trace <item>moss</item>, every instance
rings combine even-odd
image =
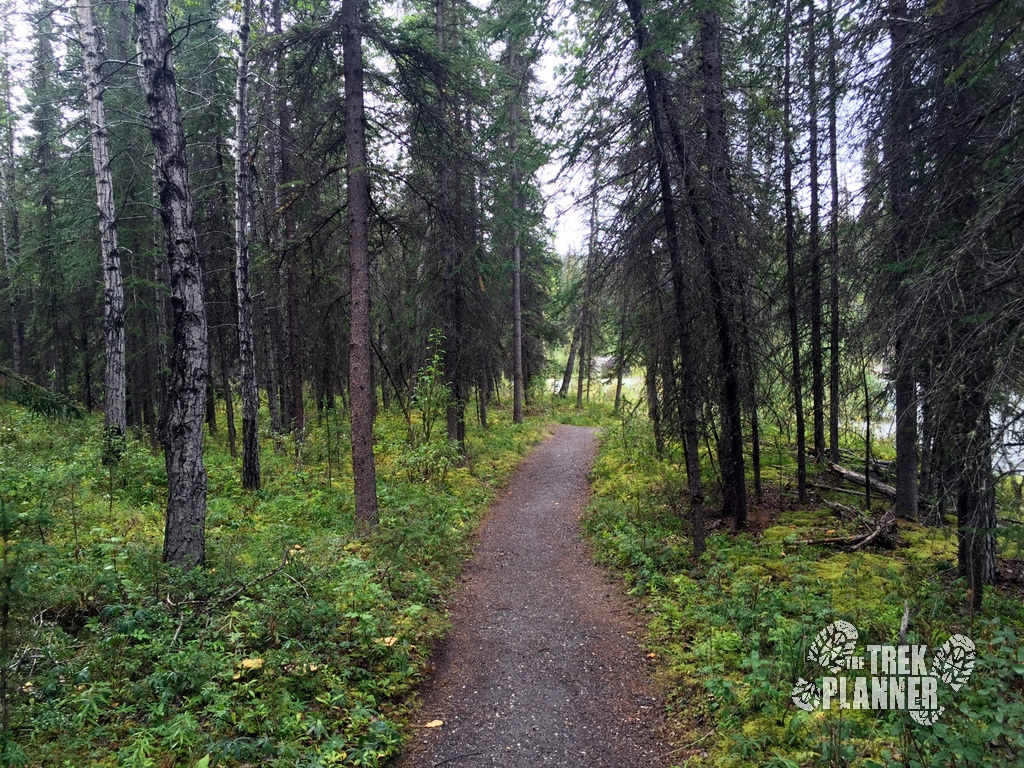
[[[957,558],[957,545],[956,534],[952,529],[945,527],[929,527],[900,520],[899,527],[900,538],[904,546],[902,554],[909,558],[924,561],[947,561],[954,565]]]

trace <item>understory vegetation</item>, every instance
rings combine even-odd
[[[966,583],[958,576],[955,518],[930,527],[900,520],[892,545],[851,550],[836,543],[871,521],[856,490],[822,490],[806,504],[797,504],[795,488],[796,458],[786,437],[763,435],[762,460],[767,471],[762,501],[751,506],[750,530],[736,534],[725,519],[709,519],[707,552],[694,562],[681,448],[670,444],[659,457],[645,416],[637,410],[607,421],[593,478],[594,498],[583,523],[601,561],[618,569],[649,615],[649,649],[656,663],[679,739],[674,759],[679,766],[747,767],[852,766],[897,768],[1024,765],[1024,609],[1020,584],[1003,583],[986,592],[982,609],[973,616],[964,611]],[[897,643],[905,610],[910,610],[906,643],[928,645],[929,655],[955,633],[967,634],[977,645],[977,662],[969,681],[958,693],[941,685],[937,701],[946,709],[935,725],[921,726],[904,711],[799,710],[791,700],[794,684],[801,677],[821,684],[824,671],[806,658],[816,634],[834,620],[850,621],[860,632],[859,645]],[[997,535],[1001,564],[1019,563],[1021,509],[1009,477],[999,489],[1001,527]],[[840,486],[824,469],[811,469],[822,485]],[[863,454],[863,437],[849,435],[846,448]],[[877,457],[892,457],[892,446],[881,442],[872,448]],[[714,481],[705,455],[706,481]],[[889,501],[875,501],[876,514]]]
[[[395,413],[381,413],[376,423],[381,521],[372,537],[355,536],[350,453],[345,414],[329,408],[310,418],[305,440],[279,436],[279,450],[264,450],[262,491],[242,492],[237,461],[230,458],[223,431],[207,438],[206,461],[209,474],[207,568],[186,571],[160,562],[167,480],[163,457],[145,441],[129,438],[120,460],[106,463],[100,418],[54,423],[7,404],[0,414],[0,643],[9,672],[3,682],[5,734],[0,764],[80,768],[84,766],[373,766],[397,752],[404,705],[445,625],[441,596],[450,588],[476,520],[528,447],[543,435],[544,416],[513,426],[509,412],[493,407],[488,432],[470,427],[465,459],[440,430],[423,431],[432,411],[413,412],[411,425]]]

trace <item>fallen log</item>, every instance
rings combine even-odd
[[[860,541],[852,546],[850,551],[856,551],[871,543],[880,537],[887,543],[892,541],[896,525],[895,516],[893,510],[887,510],[878,521],[874,530]]]
[[[852,483],[856,484],[862,487],[868,486],[869,482],[868,478],[864,475],[855,471],[830,462],[828,466],[833,473]],[[890,499],[896,499],[896,491],[895,487],[874,478],[870,478],[870,487],[872,491]]]
[[[895,461],[879,459],[872,456],[871,461],[873,468],[883,471],[887,471],[894,470],[895,466]],[[845,457],[854,462],[863,462],[865,457],[846,449],[840,449],[840,454]]]
[[[862,510],[839,503],[823,499],[822,503],[839,516],[844,521],[848,519],[858,520],[869,525],[872,521],[870,516]]]
[[[821,490],[863,497],[867,494],[863,491],[849,489],[810,481],[806,485]]]
[[[887,510],[877,521],[873,529],[865,533],[855,534],[850,536],[803,540],[795,542],[798,544],[811,546],[838,545],[848,547],[849,551],[856,551],[876,541],[880,543],[891,543],[895,537],[896,525],[895,515],[891,510]]]

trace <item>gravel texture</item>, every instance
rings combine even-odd
[[[668,764],[658,757],[668,752],[657,736],[662,724],[662,705],[654,693],[645,656],[634,640],[640,627],[618,584],[605,570],[595,564],[580,537],[579,519],[588,499],[587,476],[596,454],[597,441],[592,429],[562,426],[528,455],[503,495],[494,503],[477,535],[475,554],[466,566],[451,606],[453,630],[435,656],[436,674],[424,691],[414,725],[443,719],[441,728],[419,728],[397,764],[399,768],[474,767],[653,768]]]

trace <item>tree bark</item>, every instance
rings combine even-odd
[[[697,390],[693,364],[692,342],[684,292],[685,283],[668,152],[669,139],[663,126],[662,99],[653,68],[646,55],[649,51],[648,32],[644,21],[642,0],[623,0],[632,21],[648,106],[658,172],[661,209],[665,231],[673,294],[673,304],[677,335],[683,367],[682,417],[687,479],[689,487],[692,519],[694,530],[694,556],[699,557],[706,549],[704,529],[703,490],[700,470]]]
[[[342,5],[346,125],[346,164],[348,191],[348,225],[351,305],[350,314],[349,377],[354,486],[357,524],[365,532],[377,525],[378,509],[373,444],[371,355],[372,351],[372,331],[370,307],[370,258],[368,240],[369,194],[368,188],[362,50],[359,14],[359,0],[343,0]]]
[[[974,613],[982,607],[983,585],[994,582],[995,560],[995,546],[994,533],[996,524],[994,487],[992,477],[992,450],[990,406],[987,393],[990,371],[976,369],[965,376],[963,394],[956,399],[956,406],[950,417],[958,423],[958,453],[965,461],[958,478],[956,503],[958,526],[958,562],[961,574],[967,580],[968,590],[968,606]]]
[[[589,227],[588,250],[584,265],[584,286],[580,319],[581,331],[578,358],[578,367],[576,409],[582,409],[585,379],[589,382],[592,352],[590,348],[592,288],[592,267],[596,260],[598,217],[597,197],[599,185],[597,175],[600,171],[600,158],[597,154],[594,163],[591,198],[591,207]]]
[[[258,490],[261,484],[258,427],[259,395],[257,386],[249,255],[248,251],[249,169],[248,78],[251,0],[242,0],[242,15],[239,31],[240,43],[236,87],[235,207],[234,214],[235,254],[235,275],[237,299],[241,397],[242,401],[242,487],[249,490]]]
[[[620,309],[619,324],[619,334],[615,356],[616,376],[616,385],[613,408],[614,413],[620,413],[622,401],[622,394],[627,355],[626,350],[626,338],[628,314],[628,293],[623,285]]]
[[[440,237],[443,283],[442,323],[445,379],[451,393],[445,410],[447,439],[456,443],[461,453],[465,454],[465,408],[468,391],[466,371],[464,329],[465,301],[463,266],[466,244],[466,212],[464,204],[464,184],[462,168],[462,154],[464,123],[460,115],[460,99],[458,94],[449,89],[439,71],[436,83],[438,120],[446,140],[437,170],[437,186],[442,212],[436,231]],[[454,7],[450,18],[446,19],[444,12],[445,0],[435,0],[435,34],[439,50],[446,54],[457,43],[458,17]]]
[[[999,360],[996,341],[999,333],[990,322],[978,322],[993,310],[989,286],[996,268],[985,237],[978,235],[976,220],[982,208],[986,164],[992,161],[981,152],[983,126],[979,121],[987,107],[984,80],[977,76],[979,69],[976,35],[986,24],[986,4],[978,0],[948,0],[937,18],[935,40],[941,62],[938,69],[936,140],[939,216],[947,233],[945,241],[953,280],[951,301],[956,313],[949,338],[949,352],[941,367],[953,381],[944,395],[949,406],[943,415],[953,426],[954,450],[944,465],[957,471],[955,486],[958,527],[958,566],[968,585],[968,609],[973,613],[981,608],[984,584],[993,583],[995,571],[995,514],[992,453],[991,409]]]
[[[160,417],[168,479],[168,501],[163,560],[185,568],[202,565],[205,557],[205,524],[207,479],[203,458],[203,416],[208,378],[208,342],[200,257],[195,233],[193,205],[171,46],[163,0],[136,0],[135,11],[140,30],[141,82],[148,106],[160,203],[160,212],[166,239],[173,317],[170,375],[166,406]]]
[[[836,463],[839,459],[840,354],[839,281],[839,210],[838,142],[837,137],[838,75],[836,31],[837,22],[834,0],[827,1],[828,32],[828,68],[829,90],[828,122],[829,140],[831,205],[829,227],[829,425],[829,448],[831,460]]]
[[[708,233],[702,251],[709,276],[723,376],[723,428],[725,449],[723,467],[724,512],[733,518],[735,529],[745,528],[747,513],[743,443],[741,376],[742,361],[733,326],[731,303],[732,265],[726,260],[720,265],[717,254],[727,254],[729,239],[726,220],[729,197],[727,136],[721,46],[721,19],[713,9],[706,9],[700,14],[701,69],[704,81],[704,110],[707,127],[706,151],[708,156],[710,192],[712,197],[708,212]],[[695,197],[691,196],[692,205],[696,204]]]
[[[569,349],[567,362],[560,387],[557,393],[559,397],[566,398],[571,384],[575,363],[575,359],[578,353],[580,342],[582,323],[581,324],[582,317],[577,322],[574,327]]]
[[[230,455],[233,460],[237,457],[236,438],[236,428],[233,396],[230,379],[230,361],[228,353],[228,346],[225,336],[223,325],[218,328],[218,340],[221,386],[225,404],[225,412],[229,450]]]
[[[518,424],[523,422],[525,397],[523,351],[522,293],[522,257],[520,241],[521,218],[525,207],[519,188],[522,180],[517,170],[512,176],[512,183],[514,187],[513,226],[513,422]],[[520,105],[518,96],[513,96],[509,109],[510,141],[510,153],[515,163],[518,157],[518,138]],[[518,73],[516,62],[516,53],[510,46],[509,51],[510,60],[509,67],[513,75]]]
[[[908,144],[911,130],[909,92],[911,73],[907,2],[903,0],[893,0],[889,18],[890,52],[888,80],[891,96],[883,140],[888,172],[888,194],[892,249],[891,262],[896,265],[909,259],[911,250],[907,206],[910,184],[909,176],[910,150]],[[895,504],[897,514],[916,520],[918,506],[917,405],[915,375],[915,358],[911,332],[898,326],[895,345],[896,455],[897,493]],[[894,296],[898,307],[907,302],[908,277],[901,268],[897,275]]]
[[[22,348],[21,329],[18,314],[18,303],[16,298],[14,245],[13,240],[13,222],[9,224],[8,216],[13,214],[14,208],[9,194],[8,167],[8,156],[2,156],[0,160],[0,233],[2,237],[3,256],[6,281],[5,289],[12,341],[11,354],[13,372],[22,376]]]
[[[812,0],[808,5],[808,98],[810,189],[810,244],[810,300],[813,431],[813,448],[815,461],[820,462],[825,457],[824,416],[824,374],[822,340],[820,203],[819,192],[819,130],[818,115],[819,93],[817,74],[817,34],[815,4]]]
[[[784,149],[785,243],[787,269],[788,309],[791,353],[791,384],[796,422],[798,473],[798,497],[800,502],[806,502],[806,467],[804,423],[798,318],[795,257],[796,243],[793,184],[791,51],[792,17],[791,0],[785,0],[784,43],[785,47],[783,95],[784,103]]]
[[[3,69],[0,73],[2,89],[2,104],[5,117],[0,138],[3,143],[0,149],[0,239],[6,283],[3,287],[5,291],[11,334],[11,366],[14,374],[23,375],[23,343],[15,277],[16,256],[18,241],[17,208],[12,199],[8,170],[14,161],[14,124],[9,64],[6,55],[2,61]],[[5,46],[8,41],[5,33]]]

